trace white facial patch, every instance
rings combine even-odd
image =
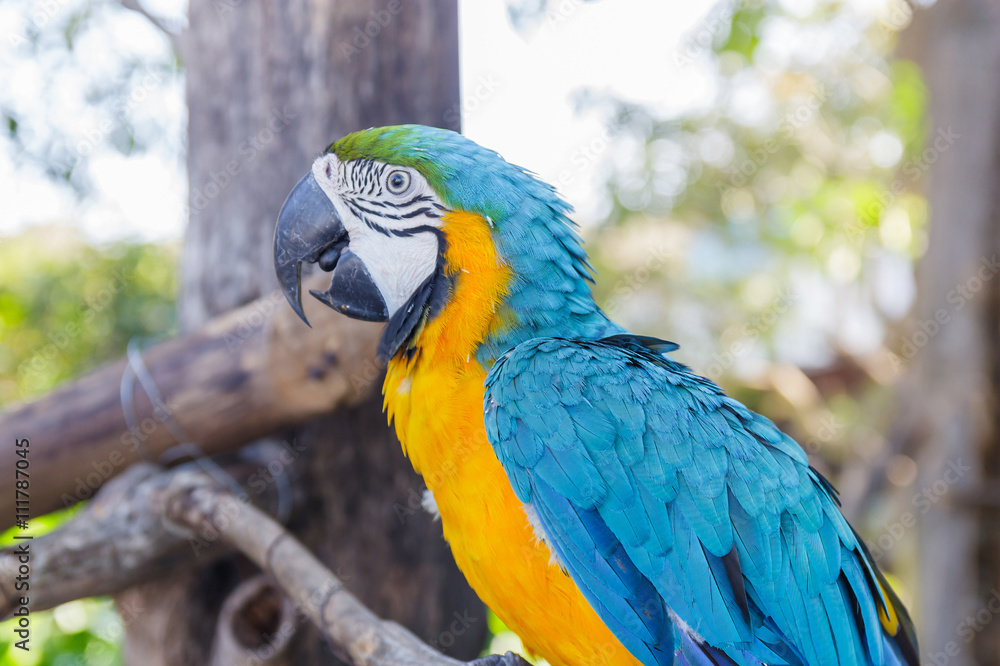
[[[348,249],[363,261],[386,304],[390,317],[403,307],[421,284],[432,275],[437,265],[440,244],[435,230],[440,229],[442,216],[448,210],[421,174],[414,169],[367,160],[352,160],[344,163],[334,154],[324,154],[313,163],[312,172],[318,184],[334,205],[349,235]]]

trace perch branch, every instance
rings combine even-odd
[[[126,361],[115,362],[60,387],[35,402],[11,407],[0,415],[0,443],[28,438],[32,479],[46,479],[31,486],[31,515],[41,515],[90,497],[105,481],[146,456],[153,463],[177,443],[167,425],[176,421],[207,456],[234,450],[247,442],[312,419],[347,404],[356,403],[378,388],[379,369],[373,362],[380,326],[343,317],[308,297],[304,303],[313,328],[301,323],[278,291],[273,294],[217,318],[198,331],[154,346],[143,354],[143,362],[163,398],[164,408],[156,407],[137,381],[132,392],[137,426],[133,431],[127,426],[121,405],[121,387]],[[12,525],[15,515],[15,474],[1,474],[0,479],[0,530]],[[321,287],[330,279],[321,273],[312,277],[312,287]]]
[[[168,27],[164,22],[144,8],[137,0],[122,0],[121,3],[124,8],[134,11],[141,15],[164,34],[170,42],[175,53],[179,52],[178,36],[176,32]]]
[[[242,583],[228,596],[219,613],[209,666],[290,666],[289,648],[302,620],[293,602],[279,590],[267,575],[259,574]]]
[[[218,621],[224,624],[214,647],[213,663],[264,663],[259,654],[267,652],[267,663],[277,663],[295,631],[293,618],[300,613],[313,622],[331,642],[343,648],[357,666],[456,666],[463,664],[437,652],[399,624],[380,619],[344,588],[341,581],[282,526],[246,497],[238,497],[194,462],[166,471],[154,465],[139,463],[106,485],[82,513],[57,531],[31,541],[31,610],[40,610],[82,597],[110,594],[199,558],[215,558],[234,548],[256,564],[291,601],[266,598],[275,588],[256,579],[244,583],[228,600]],[[8,618],[17,607],[19,593],[13,589],[18,566],[15,548],[0,550],[0,617]],[[288,628],[260,641],[247,631],[242,616],[276,605],[277,625]],[[529,666],[519,656],[511,653],[479,659],[475,666]],[[225,468],[244,483],[265,458]],[[273,503],[273,497],[261,497],[259,504]]]
[[[161,495],[163,514],[171,521],[196,533],[218,528],[220,538],[241,552],[271,576],[307,617],[334,643],[344,648],[357,666],[457,666],[460,662],[441,655],[398,624],[381,620],[345,589],[340,580],[285,529],[261,511],[238,501],[229,492],[201,476],[192,475],[176,479],[172,490]]]
[[[20,595],[29,596],[31,610],[43,610],[79,598],[112,594],[138,583],[164,575],[198,560],[203,564],[229,552],[209,533],[190,538],[187,533],[166,521],[156,507],[158,498],[176,488],[179,479],[186,479],[199,468],[198,463],[190,463],[165,472],[157,466],[140,462],[107,484],[90,504],[64,526],[49,534],[27,541],[30,557],[30,595],[16,589],[19,566],[17,546],[0,551],[0,618],[6,618],[16,609]],[[281,448],[277,443],[251,446],[238,460],[226,466],[226,472],[238,483],[244,483],[279,457]],[[259,492],[246,492],[245,499],[272,510],[277,506],[278,485],[271,483]]]

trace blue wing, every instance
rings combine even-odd
[[[831,485],[810,467],[802,449],[769,421],[726,396],[719,387],[663,355],[668,343],[624,335],[591,342],[540,337],[515,347],[496,363],[486,379],[485,418],[487,435],[519,498],[534,509],[551,547],[594,608],[629,650],[646,665],[671,663],[676,649],[677,663],[798,664],[917,664],[916,643],[908,617],[840,512]],[[675,632],[669,621],[671,611],[679,622]],[[725,653],[713,657],[706,646]]]

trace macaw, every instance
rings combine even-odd
[[[276,274],[290,304],[304,321],[299,276],[303,261],[333,272],[329,289],[312,295],[349,317],[387,323],[377,353],[387,364],[383,389],[385,409],[414,468],[422,475],[458,565],[484,602],[521,638],[526,649],[555,666],[756,664],[918,666],[914,625],[861,539],[842,516],[835,490],[809,463],[803,450],[779,429],[670,356],[677,344],[630,333],[603,314],[591,295],[592,270],[562,198],[534,175],[455,132],[416,125],[372,128],[345,136],[328,147],[293,189],[279,214],[274,243]]]

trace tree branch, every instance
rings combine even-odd
[[[28,542],[31,555],[31,610],[42,610],[77,598],[110,594],[200,559],[200,564],[236,549],[257,565],[292,602],[289,606],[266,580],[254,578],[238,587],[229,597],[220,616],[213,653],[213,664],[250,663],[284,664],[281,657],[295,632],[294,618],[300,613],[313,622],[333,644],[342,647],[357,666],[457,666],[462,663],[438,653],[398,623],[380,619],[344,588],[340,580],[283,527],[256,505],[276,505],[272,493],[239,496],[198,467],[197,461],[166,471],[154,465],[138,464],[106,485],[80,515],[57,531]],[[15,590],[19,554],[15,546],[0,551],[0,618],[9,618],[18,607],[21,593]],[[272,452],[225,468],[244,483]],[[519,656],[510,653],[478,660],[477,666],[528,666]],[[271,618],[261,624],[271,627],[266,633],[246,618],[263,615]]]
[[[13,406],[0,414],[0,442],[28,438],[32,478],[46,480],[31,486],[31,515],[40,515],[88,498],[108,479],[145,457],[153,463],[178,443],[169,426],[176,421],[207,456],[234,450],[248,442],[360,401],[376,389],[380,370],[373,362],[380,326],[343,317],[309,297],[304,304],[313,328],[300,322],[278,291],[211,321],[199,331],[156,345],[143,354],[143,363],[162,397],[162,406],[149,397],[138,381],[126,394],[133,397],[136,425],[132,430],[126,423],[121,401],[123,373],[130,367],[123,359],[65,384],[35,402]],[[0,530],[11,525],[15,515],[14,474],[1,474],[0,479]],[[310,287],[324,288],[330,277],[320,274],[312,276]]]
[[[121,5],[125,8],[139,13],[164,34],[170,42],[175,53],[179,53],[178,34],[164,23],[160,18],[150,13],[136,0],[121,0]]]
[[[272,579],[263,573],[241,583],[228,597],[220,610],[210,660],[210,666],[293,666],[288,652],[299,625],[303,620],[294,603],[278,589]]]
[[[400,625],[379,619],[344,588],[343,583],[285,529],[261,511],[236,499],[232,494],[196,473],[175,481],[173,489],[160,496],[160,509],[169,520],[196,533],[219,528],[220,538],[240,551],[271,576],[311,621],[332,641],[346,650],[358,666],[403,665],[456,666],[461,663],[446,657],[433,650]]]
[[[19,543],[27,545],[30,555],[30,605],[31,611],[44,610],[74,599],[112,594],[136,584],[171,573],[180,567],[211,561],[230,551],[210,532],[193,536],[165,520],[159,507],[165,494],[180,492],[178,484],[191,483],[192,474],[204,475],[197,461],[166,471],[157,466],[145,463],[137,464],[107,484],[92,502],[63,527],[47,535]],[[279,458],[283,448],[275,443],[251,446],[225,468],[225,472],[238,483],[243,483]],[[20,553],[17,546],[0,550],[0,618],[9,617],[23,592],[16,589]],[[243,491],[245,500],[275,512],[280,487],[272,483],[259,492]]]

